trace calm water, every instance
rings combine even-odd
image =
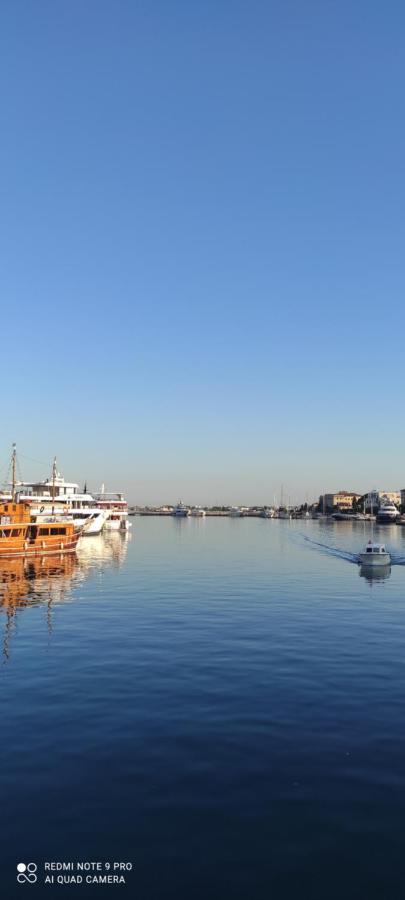
[[[394,565],[386,579],[371,580],[343,555],[360,549],[366,538],[364,524],[217,519],[189,520],[135,518],[130,541],[120,537],[83,539],[76,559],[30,564],[19,561],[0,564],[2,666],[0,763],[2,896],[132,896],[145,900],[152,898],[340,898],[400,898],[405,892],[405,567]],[[17,886],[15,865],[22,860],[130,860],[135,865],[126,886]],[[398,558],[405,557],[405,530],[390,525],[380,531]],[[344,551],[332,553],[305,540],[305,536]]]

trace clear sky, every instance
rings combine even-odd
[[[367,0],[203,0],[144,0],[3,0],[0,10],[1,136],[0,266],[2,367],[0,469],[5,470],[12,440],[17,442],[24,478],[45,476],[55,453],[66,478],[126,491],[132,502],[250,503],[271,502],[283,482],[285,494],[295,501],[334,489],[399,488],[405,486],[405,425],[403,413],[404,249],[404,157],[404,3]]]

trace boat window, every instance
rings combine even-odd
[[[21,532],[21,529],[15,528],[13,530],[12,528],[11,535],[12,537],[16,537],[20,536]]]
[[[60,535],[58,534],[65,535],[66,533],[66,528],[57,528],[55,527],[50,529],[50,534],[53,535]]]
[[[41,536],[42,535],[49,535],[49,528],[40,528],[39,532]]]
[[[373,551],[371,547],[367,547],[367,549],[366,547],[367,553],[372,553]]]

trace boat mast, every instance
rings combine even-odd
[[[12,502],[15,503],[16,483],[16,445],[17,444],[13,443],[12,448]]]
[[[54,515],[55,491],[55,482],[57,473],[56,462],[56,457],[54,457],[52,472],[52,515]]]

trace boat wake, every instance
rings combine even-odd
[[[401,556],[395,556],[397,555],[391,553],[391,564],[394,565],[400,565],[405,566],[405,557]]]
[[[353,553],[313,540],[306,535],[302,534],[303,539],[315,548],[328,555],[331,555],[337,558],[340,558],[346,561],[357,564],[359,563],[359,553]],[[405,566],[405,556],[401,556],[391,553],[391,565]]]
[[[305,535],[302,535],[303,539],[311,545],[323,552],[327,554],[344,560],[351,563],[358,563],[358,554],[351,553],[342,549],[325,544],[314,540]],[[404,563],[405,565],[405,558]]]

